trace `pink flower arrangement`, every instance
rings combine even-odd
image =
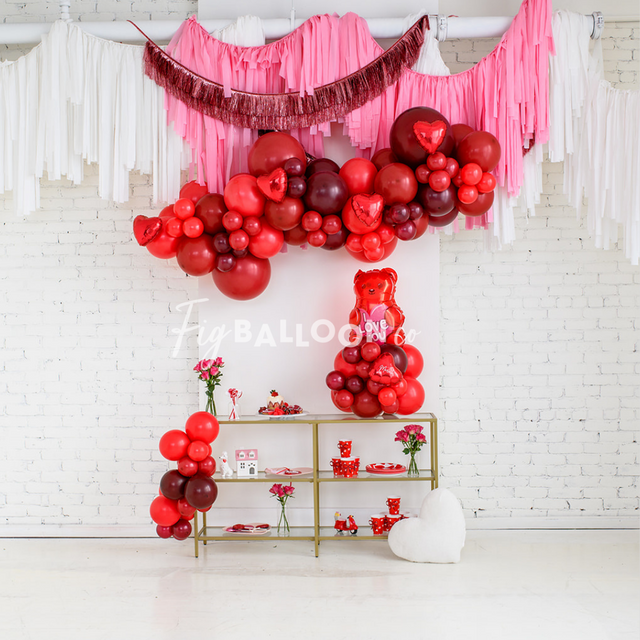
[[[207,387],[206,391],[207,401],[206,410],[214,415],[216,414],[216,408],[213,395],[216,386],[221,384],[222,371],[221,370],[224,365],[222,358],[218,357],[214,359],[205,359],[198,362],[194,369],[198,374],[198,379],[204,381]]]
[[[412,424],[407,426],[403,429],[397,432],[394,441],[404,444],[403,453],[411,456],[410,463],[408,470],[408,475],[419,475],[417,464],[415,460],[415,454],[421,450],[422,446],[426,443],[427,439],[423,432],[423,427],[416,424]]]
[[[281,509],[277,526],[278,533],[282,526],[286,533],[290,533],[290,528],[286,514],[285,507],[287,500],[292,497],[295,490],[291,483],[288,485],[284,485],[277,483],[272,485],[269,491],[280,503]]]

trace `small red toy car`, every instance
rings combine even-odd
[[[349,515],[347,519],[342,518],[340,513],[336,512],[335,516],[335,522],[334,527],[341,536],[343,532],[348,532],[353,535],[357,535],[358,527],[353,516]]]

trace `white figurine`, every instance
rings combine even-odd
[[[220,463],[221,461],[221,466],[220,470],[222,475],[222,478],[233,477],[233,472],[231,468],[228,463],[228,455],[226,451],[219,457]]]

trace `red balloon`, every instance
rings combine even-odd
[[[439,121],[445,124],[445,133],[444,138],[436,150],[447,156],[451,155],[454,145],[454,140],[450,124],[446,118],[436,110],[426,107],[415,107],[407,110],[398,116],[392,126],[390,133],[391,148],[400,161],[415,169],[418,165],[426,163],[428,151],[421,146],[412,126],[418,122],[433,123]]]
[[[187,452],[188,456],[195,461],[199,462],[203,460],[208,456],[210,452],[207,443],[200,441],[193,441],[189,446]]]
[[[340,391],[331,391],[330,393],[331,399],[335,407],[341,411],[347,413],[351,413],[351,409],[347,407],[343,407],[338,404],[337,394],[341,393]],[[342,393],[349,393],[344,390],[342,389]],[[346,402],[346,399],[342,396],[342,400]],[[353,394],[348,394],[351,395]]]
[[[483,172],[480,166],[476,162],[472,162],[462,166],[459,172],[462,180],[466,185],[474,186],[478,184],[482,178]]]
[[[365,390],[355,396],[351,408],[354,414],[360,417],[367,418],[374,417],[382,413],[382,409],[377,397],[375,396],[365,389]]]
[[[382,256],[378,260],[382,260],[387,258],[394,250],[396,246],[398,241],[397,237],[393,236],[395,237],[388,243],[384,244],[380,247],[383,251]],[[365,252],[357,252],[353,251],[347,246],[346,248],[348,253],[353,257],[362,262],[369,263],[373,260],[368,259],[364,253]]]
[[[155,523],[162,526],[171,526],[177,522],[180,518],[180,514],[177,507],[177,501],[169,499],[163,496],[157,496],[152,502],[150,506],[150,516]]]
[[[186,485],[185,492],[185,497],[190,505],[198,509],[206,509],[214,503],[217,497],[218,491],[217,486],[214,480],[201,474],[197,474],[189,479]]]
[[[194,475],[198,472],[198,463],[193,460],[186,455],[178,460],[178,470],[181,474],[185,476],[190,477]]]
[[[177,254],[177,262],[181,269],[191,276],[202,276],[208,274],[214,269],[216,256],[216,252],[213,243],[212,235],[205,234],[197,238],[189,238],[185,237],[180,239]]]
[[[300,246],[307,241],[307,231],[304,230],[300,224],[292,229],[285,232],[284,235],[284,242],[289,245],[294,246]]]
[[[340,175],[331,171],[321,171],[310,176],[307,181],[307,189],[303,198],[306,208],[317,212],[324,216],[339,213],[343,208],[349,197],[349,191],[347,185]]]
[[[377,396],[380,391],[387,386],[383,383],[380,383],[370,379],[367,382],[367,390],[373,395]]]
[[[175,216],[181,220],[185,220],[190,217],[194,215],[195,211],[195,205],[190,199],[184,198],[179,198],[173,206]]]
[[[171,538],[172,536],[172,527],[170,526],[157,525],[156,528],[156,532],[159,537],[165,539]]]
[[[368,362],[373,362],[377,358],[378,358],[381,352],[380,346],[375,342],[366,342],[361,346],[360,351],[362,359]]]
[[[373,155],[371,160],[378,171],[383,167],[389,164],[399,162],[398,157],[394,154],[390,148],[383,148],[378,151]]]
[[[221,194],[208,194],[203,197],[197,202],[195,210],[195,216],[203,222],[205,232],[212,235],[224,230],[222,219],[228,209]]]
[[[223,216],[222,221],[224,228],[228,231],[232,231],[237,230],[242,228],[244,219],[242,215],[239,212],[230,210],[226,212]]]
[[[459,165],[456,159],[450,157],[447,158],[445,170],[449,175],[452,179],[459,174]]]
[[[249,250],[256,258],[267,259],[276,255],[280,250],[284,242],[284,236],[282,231],[274,228],[267,222],[263,220],[261,223],[261,229],[259,233],[251,237],[249,243]]]
[[[458,190],[457,197],[458,201],[463,205],[471,205],[477,200],[478,196],[478,192],[475,186],[463,184]]]
[[[392,163],[382,168],[375,177],[375,191],[382,196],[386,205],[390,206],[394,204],[406,204],[413,200],[418,190],[418,184],[414,173],[409,167],[404,164],[398,163]]]
[[[213,476],[216,470],[216,463],[214,458],[209,455],[203,460],[198,463],[198,472],[204,475],[209,477]]]
[[[422,372],[424,365],[424,360],[422,355],[417,348],[409,344],[405,343],[402,347],[406,354],[408,362],[407,364],[407,368],[404,375],[410,377],[417,378]]]
[[[442,228],[447,226],[453,222],[457,217],[459,212],[455,207],[452,211],[444,215],[436,217],[429,216],[427,219],[429,225],[433,227]]]
[[[422,164],[415,168],[414,172],[417,180],[420,184],[426,184],[429,182],[429,178],[431,171],[426,164]]]
[[[298,198],[293,198],[286,196],[281,203],[267,201],[264,212],[265,217],[268,223],[273,227],[282,231],[287,231],[294,228],[300,223],[305,210],[303,202]]]
[[[319,213],[312,211],[307,211],[302,217],[301,221],[301,225],[304,230],[308,232],[313,231],[317,231],[321,229],[323,222],[323,218]]]
[[[369,375],[369,371],[371,367],[371,363],[364,360],[362,360],[356,364],[356,374],[363,379],[368,379]]]
[[[444,170],[436,170],[431,173],[429,177],[429,185],[434,191],[438,192],[442,192],[449,188],[451,182],[451,178],[448,173]]]
[[[261,216],[264,210],[266,199],[264,195],[257,186],[257,180],[254,176],[247,174],[237,174],[231,178],[225,187],[224,192],[224,201],[228,209],[237,211],[244,216]]]
[[[338,233],[342,228],[342,220],[337,216],[332,214],[327,216],[323,218],[322,229],[328,236],[334,234]]]
[[[265,291],[269,283],[271,274],[271,268],[268,260],[258,258],[252,255],[248,255],[242,258],[237,258],[236,266],[226,273],[215,269],[212,274],[214,282],[220,291],[228,297],[237,300],[247,300],[255,298]]]
[[[456,152],[457,158],[461,166],[470,163],[477,163],[481,167],[483,172],[491,172],[497,165],[501,156],[501,150],[499,142],[491,133],[484,131],[473,131],[463,138],[458,145]]]
[[[458,145],[465,136],[474,131],[474,129],[466,124],[459,123],[452,125],[452,134],[453,134],[456,146]]]
[[[349,364],[356,364],[361,361],[361,355],[359,346],[354,345],[345,347],[342,351],[342,356],[345,362]]]
[[[352,376],[356,374],[356,368],[355,364],[351,364],[346,362],[343,358],[341,350],[336,356],[334,360],[334,370],[335,370],[341,373],[346,377]]]
[[[243,229],[232,231],[229,235],[229,244],[232,249],[236,250],[241,251],[245,249],[249,246],[250,238],[248,234]]]
[[[162,456],[171,461],[177,461],[186,456],[188,447],[191,442],[186,433],[180,430],[175,429],[167,432],[161,437],[159,444],[159,449]]]
[[[407,391],[408,387],[408,385],[405,378],[399,381],[399,382],[392,386],[396,393],[397,397],[399,397],[403,395]]]
[[[201,441],[207,443],[213,442],[218,436],[220,428],[217,418],[210,413],[205,411],[199,411],[192,414],[187,420],[185,426],[185,432],[191,441]]]
[[[325,380],[327,386],[332,390],[337,391],[344,388],[346,381],[346,376],[339,371],[335,370],[328,373]]]
[[[490,173],[484,172],[481,179],[476,186],[480,194],[481,193],[487,193],[492,191],[495,189],[497,182],[495,177]]]
[[[350,408],[354,401],[354,396],[349,390],[344,389],[333,392],[335,393],[335,403],[338,407],[342,409],[346,409]]]
[[[414,221],[416,225],[417,231],[416,235],[414,238],[414,240],[421,237],[427,231],[429,223],[429,215],[426,213],[418,219]]]
[[[314,247],[321,247],[327,242],[327,235],[323,231],[320,230],[308,232],[307,236],[307,240],[308,244]]]
[[[377,397],[381,405],[385,408],[395,403],[397,399],[396,391],[389,387],[383,387],[379,392]]]
[[[163,496],[171,500],[178,500],[183,497],[186,483],[188,478],[184,476],[177,470],[170,470],[163,475],[160,482],[160,490]]]
[[[477,198],[472,204],[465,204],[459,201],[455,204],[458,210],[468,216],[478,216],[486,213],[493,204],[494,200],[494,192],[492,190],[491,192],[478,194]]]
[[[301,144],[294,138],[288,134],[280,132],[271,132],[264,135],[260,136],[250,149],[248,156],[248,165],[250,173],[255,176],[259,176],[265,174],[269,174],[275,169],[279,167],[283,167],[287,160],[291,158],[297,158],[303,163],[303,167],[306,167],[306,154]]]
[[[339,173],[347,185],[350,196],[361,193],[368,194],[374,192],[374,181],[377,173],[377,169],[374,163],[363,158],[353,158],[344,163]]]
[[[362,236],[358,234],[350,233],[346,241],[346,245],[349,250],[355,252],[362,252],[363,250],[361,240]]]
[[[192,531],[192,525],[185,519],[180,519],[177,523],[173,525],[172,529],[172,533],[173,537],[177,540],[184,540],[189,537]]]
[[[375,230],[380,237],[382,244],[386,244],[390,242],[394,239],[395,235],[394,229],[392,226],[383,223]]]
[[[190,238],[195,238],[201,236],[204,232],[204,225],[202,221],[198,218],[194,217],[190,217],[182,222],[182,227],[184,235]]]
[[[382,408],[384,413],[387,414],[395,414],[399,411],[400,404],[398,399],[396,399],[396,401],[392,404],[387,406],[383,406]]]
[[[262,227],[261,219],[255,216],[248,216],[244,218],[242,227],[247,233],[248,235],[253,237],[259,233]]]
[[[359,194],[349,199],[343,208],[342,213],[342,221],[347,228],[352,232],[356,234],[364,234],[368,232],[373,231],[382,223],[382,216],[384,208],[384,201],[381,195],[376,193],[371,195],[365,194]]]
[[[183,518],[187,519],[191,519],[195,513],[196,509],[189,504],[187,500],[183,497],[177,501],[177,507],[180,514]]]
[[[195,206],[202,197],[208,194],[208,190],[207,185],[200,185],[194,179],[193,181],[187,182],[180,190],[179,194],[180,198],[185,198],[191,200]]]
[[[165,229],[168,235],[172,237],[177,238],[181,237],[184,233],[183,228],[183,221],[177,217],[173,217],[168,220],[164,226]]]
[[[363,250],[373,250],[381,246],[382,242],[380,236],[376,233],[372,231],[372,232],[365,233],[362,237],[361,242]]]
[[[170,219],[174,217],[172,213],[169,215],[163,215],[164,211],[171,208],[167,207],[163,211],[159,217],[162,219],[163,223],[162,229],[156,237],[145,245],[149,252],[155,257],[162,259],[169,259],[176,256],[180,238],[173,237],[167,233],[167,224]]]
[[[403,395],[399,397],[399,409],[396,411],[401,415],[408,415],[418,412],[424,403],[425,397],[425,393],[421,384],[414,378],[404,376],[408,386],[407,390]]]
[[[443,153],[439,152],[435,152],[427,156],[426,162],[427,168],[431,171],[445,170],[447,163],[447,157]]]

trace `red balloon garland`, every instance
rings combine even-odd
[[[150,516],[156,524],[157,535],[162,538],[186,539],[191,533],[192,527],[189,522],[194,516],[196,510],[203,512],[209,510],[217,498],[218,488],[212,477],[216,469],[216,462],[211,456],[211,444],[219,435],[219,424],[215,416],[207,412],[201,411],[191,415],[186,422],[184,431],[176,429],[168,431],[161,437],[159,445],[160,453],[169,460],[177,462],[177,469],[166,471],[160,482],[160,495],[153,500],[150,506]]]
[[[481,216],[492,207],[496,180],[491,171],[497,166],[501,151],[497,139],[486,131],[476,131],[463,124],[451,125],[441,113],[428,107],[415,107],[399,115],[390,131],[391,148],[379,150],[370,161],[355,157],[340,167],[328,158],[315,159],[310,164],[300,143],[287,133],[273,132],[261,136],[250,149],[248,161],[250,174],[237,174],[228,181],[223,194],[210,194],[193,180],[180,190],[180,198],[156,217],[138,216],[134,221],[134,237],[156,257],[165,259],[177,257],[179,266],[189,275],[202,276],[212,272],[214,282],[224,295],[237,300],[250,300],[265,291],[270,279],[269,259],[279,253],[285,243],[294,246],[307,245],[331,251],[343,248],[356,259],[366,263],[379,262],[391,254],[399,241],[409,241],[421,237],[430,225],[435,228],[450,225],[460,213],[469,216]]]

